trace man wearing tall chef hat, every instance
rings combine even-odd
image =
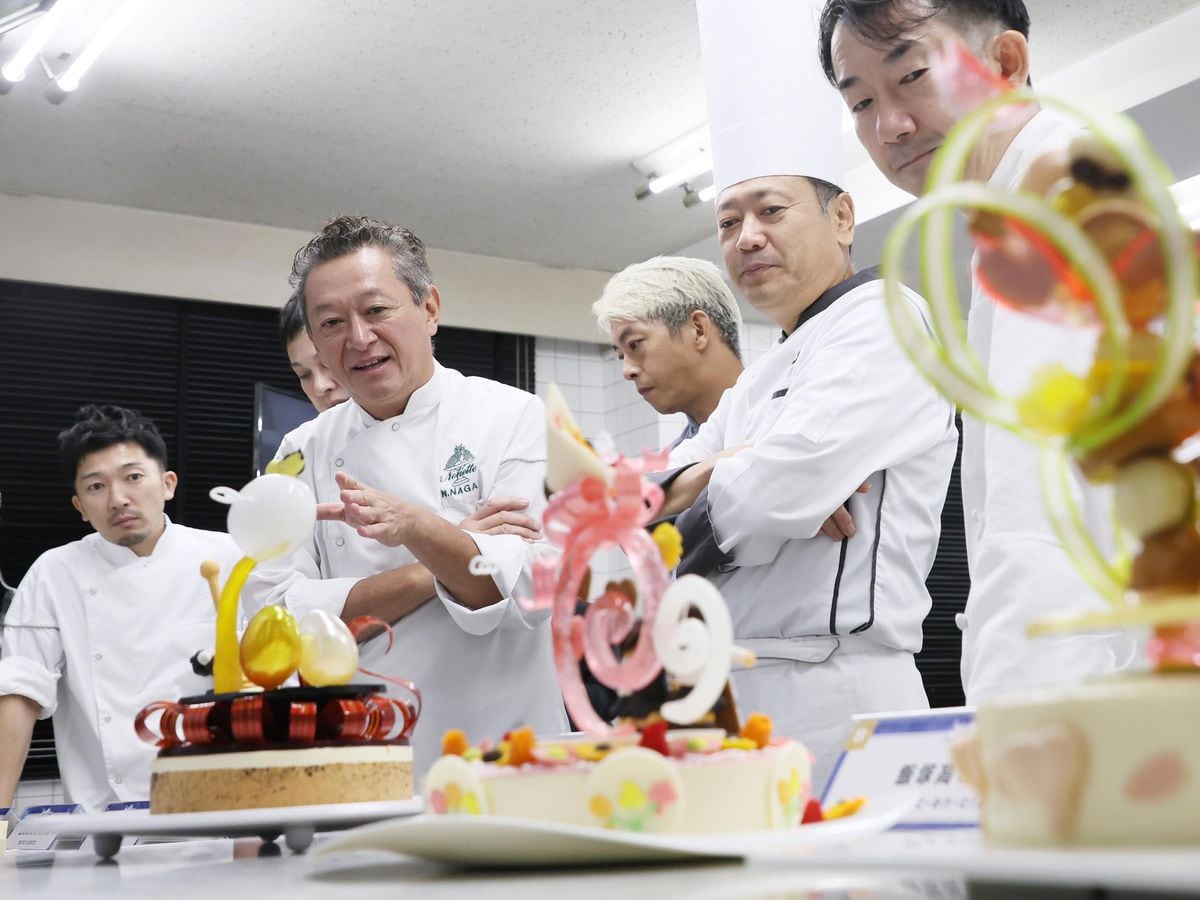
[[[824,84],[817,62],[800,50],[815,31],[815,10],[795,1],[747,5],[699,0],[716,181],[716,220],[723,259],[732,281],[751,304],[783,329],[779,344],[743,374],[696,436],[671,452],[671,467],[686,467],[669,481],[667,512],[679,511],[685,545],[710,551],[694,555],[696,570],[712,578],[730,605],[737,641],[756,652],[758,664],[733,676],[741,708],[771,714],[779,733],[803,740],[815,754],[814,787],[823,785],[849,731],[852,714],[929,706],[914,660],[931,600],[924,583],[934,557],[957,439],[952,407],[925,383],[893,338],[884,304],[883,283],[872,268],[856,272],[849,253],[854,235],[854,203],[840,188],[841,127],[837,96]],[[836,543],[819,534],[823,521],[846,502],[857,533]],[[924,314],[924,300],[906,291],[906,300]]]
[[[528,540],[527,529],[490,518],[525,517],[510,511],[465,524],[484,499],[506,496],[529,499],[528,517],[539,518],[544,505],[545,411],[538,397],[490,380],[464,376],[434,360],[432,344],[442,307],[421,240],[406,229],[371,218],[344,216],[334,220],[297,253],[292,274],[307,327],[322,362],[351,397],[284,439],[279,455],[303,452],[303,477],[317,495],[320,519],[310,544],[275,569],[260,567],[246,587],[247,615],[268,603],[283,602],[298,615],[316,609],[348,619],[371,614],[394,624],[396,644],[388,654],[384,635],[363,645],[363,666],[416,682],[426,701],[414,735],[414,763],[421,772],[439,755],[441,734],[452,727],[463,728],[473,740],[496,739],[508,730],[526,725],[543,734],[563,731],[567,725],[554,672],[547,614],[524,612],[516,598],[531,596],[530,566],[546,544]],[[482,554],[493,571],[474,575],[470,562]]]

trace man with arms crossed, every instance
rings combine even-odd
[[[672,451],[671,466],[687,466],[670,482],[666,511],[683,511],[677,520],[686,544],[711,546],[710,562],[699,570],[713,578],[730,605],[737,642],[755,651],[759,664],[733,675],[742,709],[769,712],[779,733],[803,739],[815,755],[813,786],[822,786],[857,713],[926,707],[928,702],[912,656],[921,647],[923,621],[931,602],[924,583],[936,551],[943,502],[957,443],[952,407],[921,379],[891,335],[880,281],[872,270],[855,273],[849,254],[854,232],[854,206],[848,194],[820,179],[785,174],[746,178],[724,188],[717,197],[717,226],[725,266],[742,295],[784,330],[781,343],[744,373],[697,435]],[[858,535],[832,542],[820,534],[822,523],[848,496]],[[920,310],[922,300],[908,293],[907,300]],[[866,480],[871,493],[853,493]]]

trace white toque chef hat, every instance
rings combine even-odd
[[[816,178],[841,186],[845,183],[841,99],[825,79],[817,54],[817,24],[821,4],[816,0],[697,0],[701,45],[705,75],[716,192],[751,178],[772,175],[798,175]]]

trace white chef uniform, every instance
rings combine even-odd
[[[4,622],[0,667],[0,694],[20,694],[41,705],[40,719],[53,716],[58,761],[67,798],[94,810],[114,801],[146,800],[149,796],[149,774],[156,747],[137,738],[133,725],[136,714],[150,702],[194,695],[210,689],[212,680],[195,675],[188,660],[196,651],[212,647],[215,637],[215,609],[207,583],[199,574],[200,563],[208,558],[220,563],[224,579],[240,555],[227,534],[189,528],[168,522],[151,555],[145,558],[94,533],[81,540],[46,552],[38,558],[22,580]]]
[[[816,756],[814,787],[822,784],[841,749],[855,713],[929,706],[913,657],[923,641],[921,624],[932,603],[924,584],[937,548],[941,514],[957,444],[952,408],[917,373],[893,337],[883,299],[883,282],[867,270],[828,290],[805,311],[793,333],[743,373],[696,436],[671,452],[672,467],[701,460],[723,449],[747,444],[750,448],[715,463],[706,497],[713,538],[729,558],[712,577],[730,606],[737,642],[756,652],[759,665],[734,674],[742,714],[757,710],[772,715],[779,733],[803,739]],[[822,522],[846,500],[856,526],[856,536],[837,542],[820,533]],[[922,299],[906,291],[907,300],[925,317]],[[867,479],[872,487],[865,495],[854,492]]]
[[[964,421],[962,481],[967,552],[972,584],[963,620],[962,681],[969,704],[1011,688],[1068,683],[1126,668],[1135,660],[1136,641],[1128,632],[1112,630],[1029,640],[1026,624],[1039,616],[1103,609],[1105,602],[1084,581],[1059,542],[1045,514],[1037,471],[1038,449],[1004,429],[966,415]],[[1049,363],[1061,363],[1078,372],[1085,372],[1093,355],[1095,333],[1048,323],[1002,308],[974,283],[968,320],[968,339],[984,365],[990,381],[1004,394],[1027,391],[1031,374]],[[988,182],[995,187],[1013,191],[1034,158],[1045,150],[1064,145],[1080,127],[1053,110],[1041,110],[1020,130]],[[1109,492],[1075,478],[1082,518],[1102,549],[1111,550],[1112,517]]]
[[[351,400],[333,408],[283,439],[279,456],[302,450],[306,464],[301,476],[314,490],[319,502],[337,502],[340,493],[334,474],[340,470],[383,492],[428,509],[455,525],[473,513],[479,503],[493,496],[519,496],[531,501],[526,513],[539,519],[545,507],[545,410],[537,396],[485,379],[466,376],[435,363],[432,379],[413,393],[403,414],[379,422]],[[426,703],[414,735],[415,768],[422,773],[440,753],[441,735],[449,728],[463,728],[473,741],[498,739],[505,731],[526,725],[543,734],[564,731],[566,723],[551,652],[548,612],[526,613],[515,598],[532,596],[531,563],[552,549],[544,542],[530,543],[517,536],[470,534],[482,554],[499,566],[493,578],[503,598],[497,604],[475,611],[459,604],[439,582],[437,597],[394,624],[395,647],[385,655],[386,637],[380,636],[363,645],[362,666],[415,682]],[[310,544],[277,566],[259,566],[243,594],[248,616],[265,604],[283,601],[299,616],[313,608],[340,615],[350,590],[359,579],[417,561],[406,547],[388,548],[340,522],[319,522]]]

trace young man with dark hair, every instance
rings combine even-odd
[[[1105,605],[1080,577],[1043,513],[1035,448],[1005,430],[967,416],[963,425],[962,484],[971,590],[963,618],[962,680],[969,703],[1015,687],[1071,682],[1128,667],[1134,658],[1134,641],[1119,631],[1030,640],[1024,635],[1027,623],[1040,615],[1097,609]],[[1029,16],[1021,0],[828,0],[821,19],[819,52],[824,71],[851,111],[858,137],[885,177],[914,196],[923,193],[931,161],[957,119],[942,106],[930,73],[931,55],[947,41],[961,41],[997,77],[1015,88],[1030,84]],[[1024,390],[1036,368],[1053,362],[1075,367],[1090,359],[1092,337],[1077,329],[1057,327],[999,307],[974,284],[967,324],[968,338],[993,383],[1008,394]],[[1042,152],[1064,148],[1080,127],[1056,112],[1032,104],[985,131],[970,156],[964,177],[1014,191],[1032,162]],[[1111,517],[1106,494],[1078,479],[1082,515],[1101,547],[1111,543]]]
[[[90,405],[79,410],[75,423],[59,435],[60,455],[73,488],[72,505],[96,531],[83,539],[43,553],[24,576],[3,624],[0,658],[0,806],[9,805],[26,756],[35,719],[53,716],[59,764],[67,797],[94,810],[116,800],[146,800],[149,795],[149,769],[156,750],[136,736],[132,722],[138,710],[155,700],[202,692],[210,685],[193,673],[188,657],[213,641],[216,611],[198,566],[207,558],[219,563],[225,577],[240,555],[229,536],[170,523],[163,505],[175,495],[177,475],[166,468],[166,447],[153,422],[131,409]]]

